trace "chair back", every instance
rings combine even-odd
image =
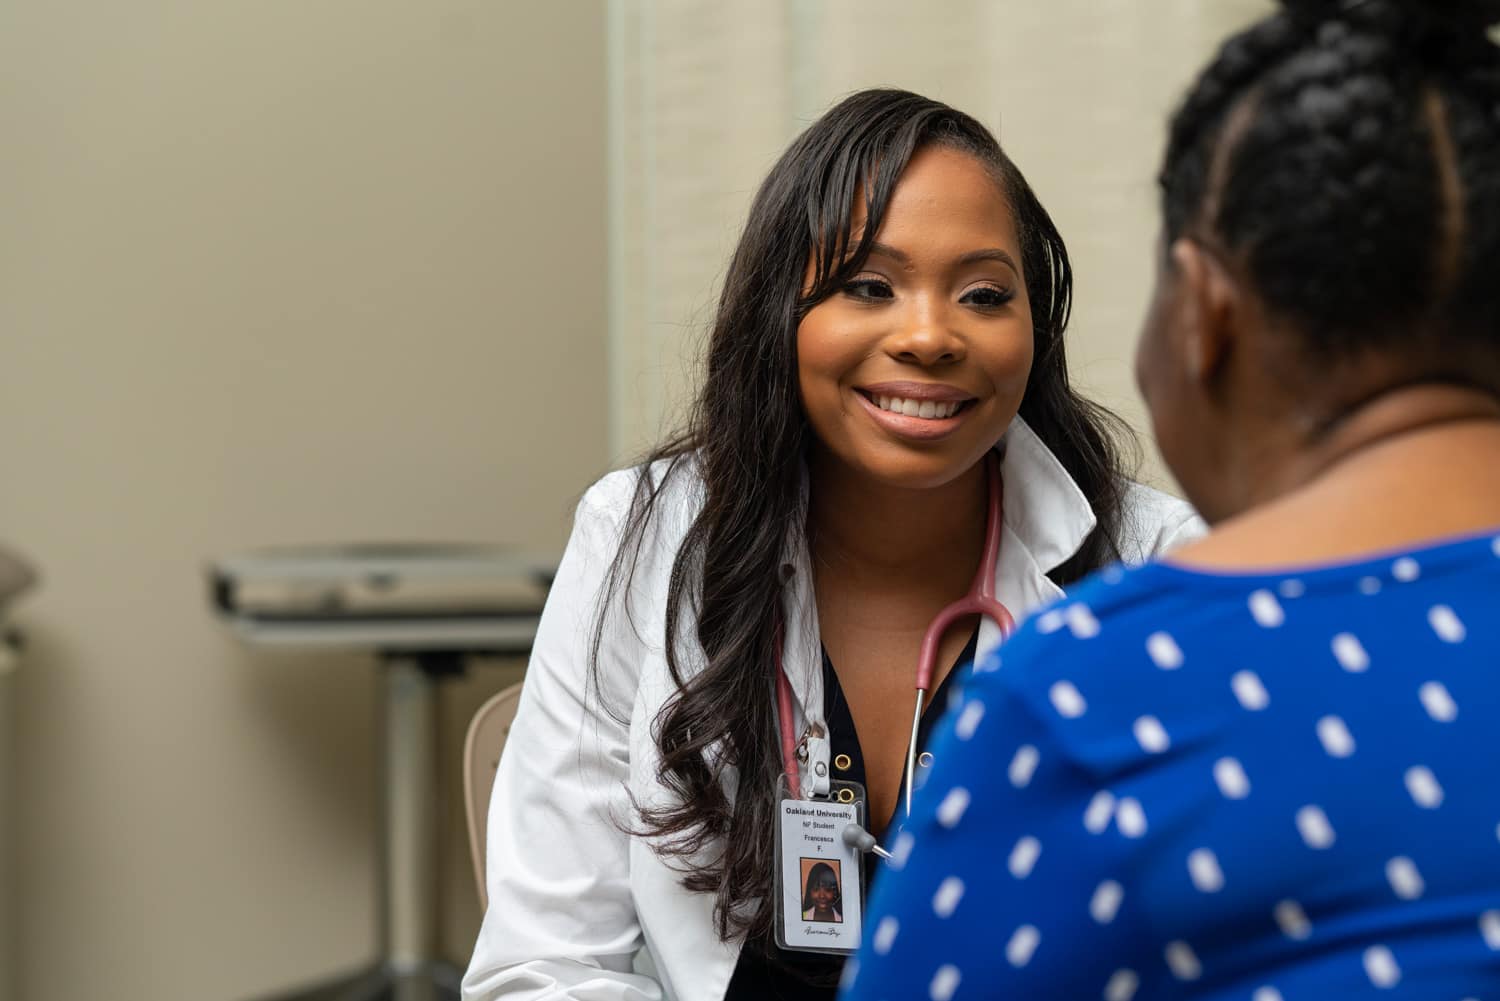
[[[470,849],[482,913],[487,907],[486,854],[488,807],[501,753],[518,708],[522,684],[517,682],[492,696],[479,708],[469,725],[464,746],[463,788]]]

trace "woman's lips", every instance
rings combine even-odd
[[[900,392],[891,392],[896,386],[882,385],[862,389],[857,392],[860,401],[877,425],[898,437],[920,441],[931,441],[945,437],[957,429],[965,420],[974,400],[972,396],[950,387],[921,387],[910,385],[899,386]]]

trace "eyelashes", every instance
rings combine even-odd
[[[866,277],[853,280],[845,284],[842,289],[843,294],[856,301],[867,303],[880,303],[892,300],[895,296],[894,290],[888,282],[880,279]],[[968,290],[960,297],[959,302],[983,310],[994,310],[1003,308],[1015,299],[1015,292],[1009,289],[985,285]]]
[[[877,279],[869,278],[858,278],[843,285],[843,292],[850,297],[857,300],[870,302],[894,299],[894,291],[888,283]]]
[[[974,305],[982,308],[991,309],[1001,308],[1011,302],[1015,297],[1015,293],[1011,290],[985,286],[968,291],[960,300],[961,303]]]

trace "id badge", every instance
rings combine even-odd
[[[829,798],[801,799],[791,795],[783,778],[777,805],[776,830],[776,895],[775,942],[782,949],[842,954],[856,952],[861,940],[864,904],[863,851],[844,842],[843,831],[850,824],[864,825],[864,788],[856,783],[833,781]]]

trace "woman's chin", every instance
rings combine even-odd
[[[934,490],[950,485],[972,470],[989,450],[988,446],[970,443],[964,446],[922,449],[896,448],[882,442],[879,447],[860,449],[858,453],[860,460],[852,466],[865,478],[883,486],[912,490]]]

